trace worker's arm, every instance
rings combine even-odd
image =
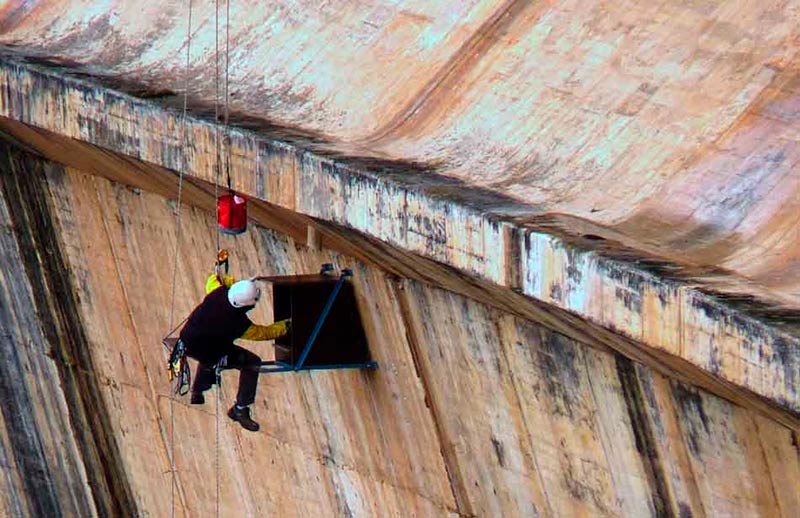
[[[206,294],[210,293],[223,285],[216,274],[212,273],[208,278],[206,284]],[[223,278],[223,282],[226,287],[230,288],[236,281],[234,277],[225,275]]]
[[[279,321],[267,326],[252,324],[241,337],[241,339],[258,341],[265,340],[271,340],[282,337],[287,334],[290,328],[290,319]]]
[[[252,324],[250,326],[240,338],[246,340],[258,341],[271,340],[282,337],[288,333],[290,326],[290,320],[286,319],[267,326]],[[206,289],[207,294],[222,286],[218,277],[216,274],[212,274],[207,278]],[[230,288],[236,281],[235,277],[224,275],[223,282],[226,287]]]

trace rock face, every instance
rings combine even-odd
[[[223,416],[237,387],[235,374],[226,371],[220,393],[211,393],[202,408],[169,397],[161,337],[203,297],[203,282],[215,258],[215,225],[210,212],[184,206],[177,231],[174,201],[46,160],[5,143],[0,151],[2,352],[0,392],[3,402],[0,459],[4,465],[0,506],[3,515],[112,515],[177,516],[239,515],[373,516],[654,515],[797,515],[800,511],[800,462],[797,433],[753,411],[667,377],[607,349],[602,350],[456,294],[392,274],[323,248],[315,251],[275,231],[255,227],[241,237],[222,237],[222,245],[231,248],[234,275],[313,273],[324,261],[353,269],[357,297],[377,371],[346,371],[262,376],[254,412],[263,429],[249,434]],[[272,301],[266,296],[253,318],[269,322]],[[272,356],[270,345],[249,344],[266,359]],[[177,271],[171,274],[177,244]]]

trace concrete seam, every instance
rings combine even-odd
[[[458,459],[446,432],[442,417],[443,413],[439,408],[439,404],[434,396],[435,392],[431,388],[430,374],[422,363],[421,341],[417,335],[412,314],[405,287],[400,281],[393,281],[395,295],[399,303],[402,321],[407,334],[409,346],[417,376],[420,380],[424,393],[425,398],[438,439],[443,462],[446,470],[457,511],[460,516],[475,516],[458,464]]]
[[[599,439],[607,467],[610,463],[610,456],[607,444],[609,437],[601,420],[597,418],[598,408],[600,408],[592,378],[592,370],[590,367],[586,353],[582,348],[576,346],[576,355],[580,355],[584,366],[586,379],[589,386],[589,392],[593,405],[591,417],[599,433]],[[623,510],[620,504],[621,498],[616,482],[613,471],[608,469],[609,478],[614,488],[614,493],[617,497],[614,503],[614,507],[615,514],[621,516]]]
[[[669,397],[670,412],[680,435],[678,442],[682,457],[686,459],[689,472],[690,479],[686,481],[691,497],[697,505],[699,505],[704,517],[710,515],[705,508],[705,503],[702,497],[695,472],[694,464],[692,461],[691,454],[688,450],[686,444],[686,432],[684,428],[684,424],[678,412],[678,406],[675,401],[674,384],[680,382],[667,379],[664,379]],[[713,508],[711,513],[713,516]]]
[[[527,420],[523,414],[521,419],[523,428],[529,440],[533,468],[539,481],[541,492],[547,506],[547,516],[555,516],[548,492],[545,483],[541,468],[540,469],[538,458],[532,440],[533,437],[530,431]],[[506,372],[510,375],[512,388],[516,403],[519,408],[523,408],[524,403],[522,398],[519,393],[516,378],[511,371],[511,362],[508,358],[506,347],[501,345],[500,350],[500,355],[505,363]],[[495,325],[498,336],[501,337],[501,344],[506,343],[502,339],[502,332],[499,320],[495,320]],[[512,316],[505,316],[515,322],[516,318]]]
[[[647,479],[652,491],[651,499],[657,516],[675,516],[679,513],[671,507],[672,500],[663,467],[649,414],[645,408],[643,391],[637,374],[631,361],[618,353],[614,355],[618,379],[622,389],[622,393],[631,423],[631,427]]]
[[[773,500],[778,510],[778,516],[791,516],[785,513],[781,506],[781,502],[777,495],[776,482],[774,479],[774,470],[770,469],[770,465],[765,446],[761,435],[761,431],[758,425],[757,417],[748,412],[747,417],[751,422],[756,432],[755,435],[757,437],[759,450],[764,462],[765,467],[769,477],[769,486]]]

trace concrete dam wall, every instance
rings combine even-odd
[[[328,249],[308,246],[272,229],[253,228],[242,236],[221,238],[231,252],[234,275],[309,273],[328,262],[354,271],[353,281],[376,371],[341,371],[261,376],[254,414],[263,426],[259,433],[247,433],[223,416],[235,393],[236,374],[225,371],[219,401],[213,391],[202,408],[170,398],[161,339],[169,329],[175,246],[179,242],[174,315],[178,321],[202,298],[204,281],[216,257],[213,213],[184,205],[180,230],[176,229],[175,200],[46,160],[19,145],[0,145],[0,327],[0,395],[2,399],[0,513],[4,516],[171,516],[234,516],[669,516],[797,516],[800,512],[800,450],[797,432],[764,415],[667,376],[607,348],[587,344],[457,294],[380,269]],[[272,302],[267,296],[254,313],[254,321],[269,322]],[[264,359],[272,357],[271,345],[249,344]]]
[[[634,2],[496,0],[178,1],[9,0],[0,3],[0,459],[0,516],[800,516],[800,2]],[[354,297],[377,370],[262,375],[254,412],[262,431],[248,434],[224,415],[236,392],[236,373],[225,371],[221,393],[210,393],[203,407],[170,397],[161,338],[199,302],[218,247],[213,204],[226,184],[248,200],[251,231],[237,237],[221,236],[237,276],[310,274],[326,263],[353,270]],[[270,293],[256,311],[256,321],[268,322],[283,299]],[[274,356],[271,344],[248,344],[267,361]]]

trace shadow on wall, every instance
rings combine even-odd
[[[640,213],[614,226],[614,230],[665,251],[665,255],[679,255],[675,259],[688,265],[717,265],[736,252],[742,243],[740,236],[718,225],[693,221],[684,221],[670,220],[666,214],[647,211]]]
[[[800,142],[797,130],[800,125],[800,63],[790,63],[774,69],[772,80],[750,103],[737,119],[709,145],[699,146],[683,160],[683,165],[674,177],[668,179],[662,188],[625,219],[614,226],[615,230],[662,250],[665,256],[701,266],[712,265],[728,269],[769,289],[790,306],[800,310],[800,285],[794,284],[800,275],[800,247],[796,246],[799,222],[800,178],[796,171],[800,163]]]

